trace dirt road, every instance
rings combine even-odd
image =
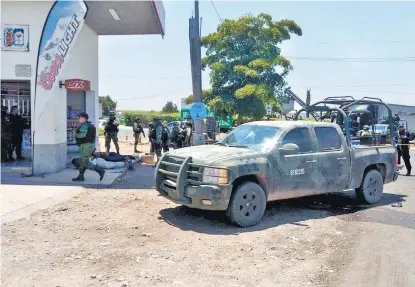
[[[415,210],[414,200],[408,194],[414,191],[413,177],[400,179],[397,183],[385,186],[387,193],[380,204],[375,207],[358,206],[352,194],[335,194],[273,203],[268,206],[264,220],[257,226],[245,229],[230,226],[222,213],[196,211],[175,205],[157,194],[152,187],[153,167],[143,166],[130,173],[112,188],[97,190],[90,189],[64,204],[33,214],[30,218],[2,225],[2,286],[415,286],[414,266]],[[403,201],[403,208],[394,208],[389,205],[397,201]]]

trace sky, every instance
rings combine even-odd
[[[255,15],[265,12],[271,15],[274,20],[289,19],[294,20],[302,29],[303,33],[302,37],[294,36],[283,44],[281,54],[291,60],[294,70],[287,76],[287,81],[293,92],[305,100],[307,88],[311,90],[311,102],[318,101],[330,96],[377,97],[388,103],[397,103],[415,106],[415,2],[308,2],[214,1],[200,1],[200,15],[202,19],[202,36],[214,32],[222,19],[235,19],[248,13]],[[169,101],[173,101],[180,108],[181,98],[192,94],[188,26],[188,20],[194,10],[193,1],[163,1],[166,15],[165,22],[166,34],[163,40],[160,35],[104,36],[99,36],[99,92],[101,96],[109,95],[118,102],[118,110],[160,110]],[[209,88],[209,73],[202,72],[202,88]]]

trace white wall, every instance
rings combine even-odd
[[[20,80],[31,79],[31,90],[32,124],[36,120],[33,113],[37,58],[40,38],[45,20],[54,1],[1,1],[1,22],[7,24],[25,24],[29,25],[29,39],[30,43],[29,52],[23,52],[1,51],[1,78],[7,80]],[[62,72],[59,74],[55,84],[62,80],[74,78],[79,78],[91,81],[91,90],[94,91],[96,104],[93,108],[94,111],[91,120],[98,125],[98,36],[91,28],[84,24],[70,57]],[[66,99],[66,89],[59,89],[54,96],[49,99],[36,99],[39,103],[43,101],[48,101],[46,108],[40,107],[43,111],[42,116],[36,125],[36,131],[35,144],[56,144],[66,142]],[[30,64],[32,69],[30,78],[15,77],[15,64]],[[86,108],[91,111],[91,106]],[[91,103],[90,99],[87,103]]]

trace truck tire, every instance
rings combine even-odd
[[[356,189],[356,194],[357,198],[361,203],[368,204],[375,204],[379,202],[382,197],[383,193],[383,178],[381,174],[378,170],[371,170],[366,173],[362,183],[361,187]]]
[[[386,144],[386,136],[382,136],[380,140],[380,144]]]
[[[252,182],[248,182],[242,184],[236,188],[232,195],[227,211],[227,215],[229,219],[232,223],[237,225],[241,227],[248,227],[256,225],[262,218],[265,211],[266,205],[266,198],[264,190],[257,184]]]

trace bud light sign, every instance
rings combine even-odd
[[[39,90],[51,90],[57,81],[57,77],[62,70],[70,55],[71,49],[73,47],[80,32],[87,12],[87,7],[84,1],[56,1],[52,7],[46,20],[43,31],[40,44],[38,56],[37,79],[37,85]]]

